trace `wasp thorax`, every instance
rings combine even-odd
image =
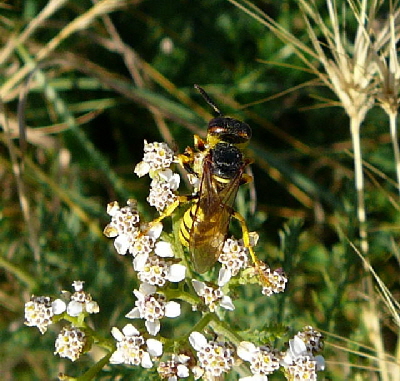
[[[248,124],[233,118],[225,117],[218,117],[213,119],[209,122],[208,129],[208,135],[210,138],[217,139],[220,141],[225,142],[232,144],[239,144],[246,143],[250,140],[252,133],[250,126]]]
[[[219,143],[211,150],[212,158],[212,174],[224,179],[233,179],[237,174],[240,169],[243,165],[243,156],[240,150],[236,147],[230,144],[226,143]]]

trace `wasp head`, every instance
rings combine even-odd
[[[241,146],[245,146],[249,141],[251,137],[252,133],[250,126],[248,124],[233,118],[225,117],[217,117],[212,119],[209,123],[208,128],[207,143],[212,147],[216,144],[220,142],[224,142],[235,145]]]

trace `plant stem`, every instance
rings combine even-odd
[[[392,143],[395,159],[396,170],[397,178],[397,185],[399,194],[400,196],[400,154],[398,142],[398,137],[396,121],[397,121],[397,111],[394,111],[389,113],[390,128],[390,132]]]
[[[355,184],[357,196],[357,216],[359,223],[359,230],[361,249],[361,251],[365,256],[368,252],[368,238],[366,222],[365,195],[364,197],[364,178],[362,168],[362,157],[360,137],[360,133],[361,119],[357,116],[350,116],[351,131],[354,157],[355,180]]]

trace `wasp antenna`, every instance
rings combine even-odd
[[[218,116],[223,116],[222,112],[220,110],[213,100],[210,97],[203,88],[196,84],[194,84],[194,88],[195,88],[199,91],[202,96],[206,101],[214,110]]]

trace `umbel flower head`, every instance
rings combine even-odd
[[[25,304],[25,325],[30,326],[34,326],[38,327],[39,331],[43,334],[47,331],[48,326],[53,323],[52,318],[55,315],[62,314],[65,310],[65,304],[62,300],[58,299],[54,300],[50,297],[46,296],[35,296],[33,295],[30,300],[30,301]]]
[[[317,380],[317,372],[325,369],[325,359],[320,355],[315,356],[315,353],[323,348],[322,335],[311,327],[307,326],[302,331],[295,335],[293,339],[289,341],[289,348],[284,355],[280,364],[285,367],[285,373],[288,379],[298,380],[297,379]]]
[[[194,288],[196,292],[204,301],[204,302],[211,312],[214,312],[218,306],[220,306],[228,310],[234,310],[235,308],[231,299],[229,296],[225,295],[220,287],[214,287],[208,286],[203,282],[193,279],[192,282]]]
[[[156,292],[156,287],[148,284],[142,284],[138,290],[134,290],[134,293],[137,298],[135,304],[135,308],[130,311],[126,316],[126,317],[131,319],[140,318],[144,319],[146,328],[149,334],[156,336],[160,329],[160,320],[164,317],[174,318],[180,315],[181,311],[179,303],[172,301],[167,301],[165,296]]]
[[[239,357],[246,361],[250,362],[250,370],[256,379],[262,380],[264,376],[271,374],[275,371],[280,368],[280,362],[282,358],[282,354],[272,349],[268,346],[262,346],[256,347],[252,342],[242,341],[237,349],[237,353]],[[264,378],[267,380],[267,377]]]
[[[178,188],[180,183],[180,178],[179,174],[173,173],[171,169],[169,168],[174,161],[174,152],[170,149],[166,143],[158,143],[160,142],[148,143],[145,139],[144,144],[144,156],[142,161],[136,165],[135,172],[140,178],[148,173],[152,181],[150,185],[150,192],[147,200],[151,206],[154,206],[160,213],[175,201],[177,197],[175,192]]]
[[[220,377],[222,374],[230,371],[234,363],[234,348],[230,343],[221,341],[208,341],[204,335],[195,331],[189,335],[189,342],[197,353],[198,362],[198,366],[193,368],[196,379],[203,376],[203,379],[215,379],[212,377]]]
[[[110,364],[123,364],[141,366],[144,368],[151,368],[153,364],[151,357],[156,357],[161,356],[163,348],[162,349],[162,344],[159,340],[151,339],[145,340],[138,330],[131,324],[127,324],[121,331],[115,327],[112,328],[112,334],[117,341],[117,348],[110,358]]]
[[[99,312],[99,307],[97,302],[93,301],[91,295],[83,290],[84,281],[74,281],[72,285],[74,287],[75,291],[71,296],[66,308],[67,314],[73,317],[78,316],[82,313],[86,313],[91,314]],[[69,293],[65,291],[63,293],[68,295]]]
[[[159,374],[162,379],[168,379],[169,381],[173,381],[177,380],[181,378],[185,378],[189,377],[189,364],[190,357],[183,354],[173,355],[172,356],[171,360],[160,362],[159,366],[158,366],[157,370]]]
[[[85,346],[87,342],[87,338],[85,332],[82,330],[73,326],[63,327],[56,340],[55,345],[55,350],[54,354],[57,354],[61,357],[68,358],[72,361],[76,361],[84,351]]]
[[[140,228],[139,223],[139,214],[137,210],[137,202],[131,198],[127,203],[127,206],[121,208],[117,201],[112,202],[107,205],[107,212],[112,218],[110,223],[105,227],[104,232],[105,235],[110,238],[116,238],[114,241],[114,246],[117,252],[122,255],[125,255],[134,242],[139,233]]]

